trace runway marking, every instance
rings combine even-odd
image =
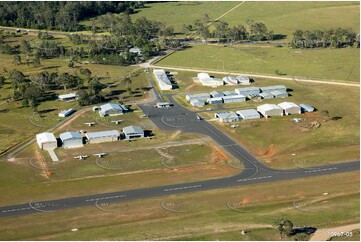
[[[164,189],[164,191],[172,191],[177,190],[188,189],[200,187],[203,185],[195,185],[193,186],[182,187],[174,188]]]
[[[243,179],[237,180],[238,182],[247,181],[255,180],[264,179],[270,178],[273,176],[266,176],[264,177],[259,177],[253,178]]]
[[[126,197],[126,195],[118,195],[116,196],[106,197],[98,198],[90,199],[84,200],[88,202],[94,201],[103,200],[115,198]]]
[[[318,169],[307,171],[304,172],[306,173],[319,172],[324,171],[335,170],[338,168],[334,167],[332,168]]]
[[[3,210],[2,213],[11,212],[23,210],[27,210],[32,208],[31,207],[28,207],[24,208],[15,209],[7,210]]]

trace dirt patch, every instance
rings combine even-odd
[[[228,155],[223,151],[217,147],[213,144],[210,144],[210,146],[212,150],[212,161],[216,162],[220,162],[228,159]]]
[[[181,131],[179,130],[175,132],[171,135],[171,137],[169,138],[174,139],[180,135],[181,133]]]
[[[275,149],[274,144],[271,144],[263,154],[264,155],[268,157],[271,157],[275,155]]]
[[[47,164],[45,160],[45,159],[37,149],[35,149],[35,157],[36,161],[39,165],[40,168],[41,166],[41,171],[40,175],[45,178],[48,179],[49,179],[49,173]]]

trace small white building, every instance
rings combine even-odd
[[[236,78],[239,84],[242,85],[250,85],[250,78],[246,76],[237,76]]]
[[[225,95],[221,92],[217,91],[214,91],[210,92],[210,96],[213,98],[222,97]]]
[[[258,112],[254,109],[249,109],[245,110],[242,110],[236,111],[236,114],[238,114],[242,120],[260,119],[261,117],[260,113]]]
[[[67,94],[60,95],[59,94],[58,99],[66,102],[70,102],[73,101],[78,100],[79,95],[78,95],[75,93],[69,93]]]
[[[301,111],[304,112],[314,112],[315,110],[315,108],[307,104],[300,104],[299,106],[301,107]]]
[[[59,136],[62,142],[63,147],[66,148],[74,148],[83,147],[83,139],[79,132],[64,132],[66,133],[61,133]]]
[[[205,105],[205,101],[203,100],[201,100],[196,98],[192,98],[190,99],[190,103],[192,106],[199,107],[203,107]]]
[[[154,68],[153,73],[155,76],[157,82],[161,90],[172,90],[173,86],[170,80],[166,74],[166,72],[162,69],[155,69]]]
[[[116,104],[112,103],[108,103],[101,106],[100,107],[99,114],[101,117],[108,116],[112,116],[121,115],[128,111],[128,109],[123,105]]]
[[[257,107],[257,111],[261,113],[264,117],[277,116],[283,116],[283,109],[280,107],[274,104],[264,104]]]
[[[272,93],[268,92],[263,92],[258,95],[263,99],[270,99],[274,98],[274,95]]]
[[[224,83],[228,85],[236,85],[238,84],[238,80],[233,76],[227,76],[223,78]]]
[[[223,92],[224,96],[233,96],[237,95],[237,93],[233,91],[225,91]]]
[[[281,91],[277,90],[273,91],[270,93],[273,94],[275,98],[283,98],[288,97],[288,93],[286,92]]]
[[[235,92],[240,95],[243,95],[247,97],[252,97],[256,96],[260,93],[260,89],[257,87],[248,87],[244,88],[239,88],[235,89]]]
[[[224,83],[222,79],[216,78],[211,78],[208,73],[198,73],[197,77],[199,82],[204,86],[212,86],[212,87],[224,85]]]
[[[246,101],[246,97],[243,95],[234,95],[232,96],[226,96],[222,97],[224,103],[231,103],[242,102]]]
[[[97,143],[108,142],[116,141],[118,140],[120,135],[119,131],[115,130],[111,130],[107,131],[93,132],[88,132],[86,133],[86,137],[88,141],[89,144]]]
[[[127,126],[123,128],[123,132],[125,137],[125,139],[140,138],[144,138],[144,130],[139,126]]]
[[[36,135],[36,139],[38,146],[42,149],[53,149],[57,148],[57,141],[55,137],[52,133],[45,132]]]
[[[67,110],[63,110],[57,115],[60,117],[66,117],[72,114],[74,111],[73,109],[69,109]]]
[[[221,97],[215,97],[213,98],[209,98],[207,99],[207,103],[212,104],[219,104],[223,103],[223,98]]]
[[[283,103],[279,103],[278,106],[281,107],[284,111],[286,115],[293,114],[301,114],[301,107],[298,105],[292,102],[281,102]]]
[[[279,91],[283,92],[287,92],[287,87],[283,85],[276,85],[274,86],[260,87],[261,92],[270,92],[278,90]]]
[[[215,113],[215,118],[217,118],[220,120],[218,121],[225,122],[235,122],[239,121],[239,116],[234,112],[218,112],[220,113]]]

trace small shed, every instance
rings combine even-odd
[[[239,116],[234,112],[218,112],[220,113],[215,113],[215,118],[217,118],[220,120],[218,121],[225,122],[235,122],[239,121]]]
[[[144,130],[139,126],[127,126],[123,128],[123,134],[124,132],[125,139],[138,138],[144,138]]]
[[[100,107],[99,115],[102,117],[107,116],[111,116],[120,115],[129,110],[123,105],[116,104],[112,103],[108,103],[101,106]]]
[[[278,106],[282,108],[284,111],[286,115],[293,114],[300,114],[301,112],[301,107],[298,105],[292,102],[281,102],[283,103],[279,103]]]
[[[229,103],[242,102],[246,101],[246,97],[243,95],[234,95],[232,96],[226,96],[222,97],[224,103]]]
[[[273,94],[275,98],[283,98],[288,97],[288,93],[286,92],[281,91],[277,90],[273,91],[270,93]]]
[[[263,99],[270,99],[274,98],[274,95],[272,93],[268,92],[263,92],[258,95]]]
[[[277,116],[283,116],[283,109],[275,104],[264,104],[257,107],[257,111],[261,113],[264,117]]]
[[[86,137],[88,141],[88,143],[92,144],[95,143],[109,142],[116,141],[118,140],[120,135],[119,131],[115,130],[110,130],[108,131],[92,132],[88,132],[86,133]]]
[[[235,112],[240,116],[241,119],[246,120],[257,119],[261,118],[261,116],[259,112],[258,112],[254,109],[248,109],[244,110],[240,110]]]
[[[66,148],[74,148],[83,147],[83,139],[79,132],[63,132],[65,133],[61,133],[59,136],[62,142],[63,147]]]
[[[60,100],[68,102],[78,100],[78,96],[79,97],[76,93],[70,93],[61,95],[58,96],[59,100]]]
[[[210,94],[210,96],[213,98],[222,97],[225,95],[221,92],[217,91],[212,91]]]
[[[248,87],[244,88],[239,88],[235,89],[235,92],[240,95],[243,95],[247,97],[252,97],[256,96],[260,93],[260,89],[257,87]]]
[[[236,78],[239,84],[242,85],[250,85],[250,78],[246,76],[237,76]]]
[[[227,76],[223,78],[224,83],[228,85],[236,85],[238,84],[238,80],[233,76]]]
[[[274,86],[260,87],[261,92],[270,92],[278,90],[279,91],[283,92],[287,92],[287,87],[283,85],[276,85]]]
[[[60,117],[66,117],[72,114],[74,111],[73,109],[69,109],[67,110],[63,110],[57,115]]]
[[[223,103],[223,98],[221,97],[213,97],[215,98],[211,98],[207,99],[207,102],[210,104],[219,104]]]
[[[192,98],[191,100],[190,98],[190,103],[192,106],[199,107],[203,107],[205,104],[205,102],[206,101],[195,98]]]
[[[53,149],[57,148],[57,141],[55,137],[52,133],[45,132],[36,135],[36,139],[38,146],[42,149]]]
[[[233,91],[225,91],[223,92],[224,96],[233,96],[237,95],[237,93]]]
[[[315,110],[315,108],[307,104],[300,104],[299,106],[301,107],[301,111],[304,112],[314,112]]]

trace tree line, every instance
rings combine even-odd
[[[80,2],[60,1],[32,1],[16,2],[0,1],[0,25],[5,26],[14,26],[26,28],[42,29],[68,31],[79,31],[79,21],[92,17],[108,13],[119,13],[124,12],[128,14],[134,13],[137,9],[145,6],[142,2],[126,2],[106,1],[84,1]]]
[[[351,46],[359,48],[360,46],[360,37],[359,33],[352,32],[352,29],[340,28],[334,29],[330,28],[332,29],[320,30],[318,29],[302,31],[304,30],[297,30],[293,33],[293,37],[291,43],[290,41],[290,46],[294,48],[315,48],[324,47],[341,48]]]

